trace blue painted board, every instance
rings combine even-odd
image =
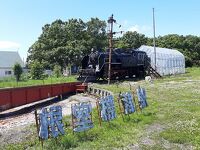
[[[72,107],[72,114],[74,122],[74,127],[73,131],[76,132],[80,132],[90,129],[94,127],[91,116],[92,108],[92,107],[91,103],[87,102],[82,102],[84,103],[73,104]]]
[[[124,110],[124,114],[130,114],[135,112],[135,107],[133,101],[133,97],[131,93],[129,92],[125,92],[127,93],[123,93],[119,96],[121,96],[121,100]]]
[[[40,121],[39,128],[39,137],[42,139],[48,139],[50,137],[56,138],[59,134],[64,134],[64,126],[62,122],[62,107],[60,106],[53,106],[48,109],[49,108],[42,108],[41,112],[39,114],[39,123]]]
[[[137,90],[137,94],[140,108],[142,109],[148,106],[146,98],[146,92],[144,88],[140,88],[140,86]]]
[[[108,95],[110,96],[107,96],[103,98],[101,98],[99,102],[101,117],[103,121],[109,121],[114,119],[115,117],[116,119],[116,114],[115,110],[114,99],[112,95]]]

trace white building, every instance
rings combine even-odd
[[[156,70],[159,74],[163,76],[163,75],[167,75],[180,74],[185,73],[185,58],[183,54],[177,50],[172,49],[162,48],[156,47]],[[154,47],[149,46],[145,46],[143,45],[139,48],[138,49],[139,51],[143,51],[147,53],[148,56],[151,60],[151,67],[155,69],[155,56]]]
[[[13,71],[13,67],[15,63],[19,63],[23,68],[24,66],[24,64],[20,56],[19,57],[19,53],[15,51],[0,51],[0,78],[3,77],[8,77],[14,75]]]

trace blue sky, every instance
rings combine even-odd
[[[92,17],[97,17],[103,20],[106,20],[113,13],[118,23],[122,25],[122,30],[127,31],[137,31],[151,37],[153,36],[152,25],[152,8],[155,7],[156,29],[156,36],[175,33],[176,34],[186,35],[190,34],[200,36],[200,0],[130,0],[0,0],[0,50],[9,50],[18,51],[22,58],[26,59],[28,49],[37,39],[41,33],[42,28],[45,24],[50,23],[57,19],[67,20],[71,18],[80,18],[87,22]]]

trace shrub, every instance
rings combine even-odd
[[[61,71],[61,67],[59,65],[55,65],[53,71],[53,75],[57,78],[61,76],[62,75]]]
[[[34,61],[30,66],[31,66],[30,70],[30,74],[32,79],[43,79],[44,75],[43,76],[44,72],[44,68],[42,64],[38,61]]]
[[[23,70],[20,64],[19,63],[15,63],[13,68],[14,74],[15,77],[17,82],[19,81],[21,76],[23,72]]]

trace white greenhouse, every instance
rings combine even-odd
[[[162,48],[156,47],[156,70],[159,74],[163,76],[163,75],[167,75],[180,74],[185,73],[185,59],[184,55],[180,52],[176,50],[172,49]],[[151,67],[155,69],[155,56],[154,47],[148,46],[144,46],[144,45],[137,49],[140,51],[143,51],[147,53],[148,56],[151,60]]]

